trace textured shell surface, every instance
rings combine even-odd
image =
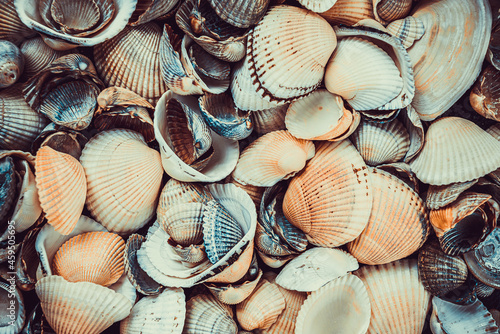
[[[337,0],[333,6],[320,14],[324,18],[332,25],[337,25],[342,24],[350,26],[355,24],[360,21],[364,19],[373,19],[374,17],[372,0]]]
[[[496,227],[492,232],[479,246],[476,250],[464,254],[464,258],[471,272],[478,280],[487,285],[496,289],[500,289],[500,285],[498,277],[500,276],[500,228]]]
[[[0,332],[7,334],[13,334],[20,333],[25,323],[26,317],[26,311],[22,294],[20,290],[15,286],[11,288],[8,284],[4,282],[0,282],[0,287],[1,305],[6,309],[11,308],[13,312],[6,313],[4,312],[0,318]],[[13,314],[16,320],[10,320],[12,319],[8,315]],[[14,303],[9,302],[13,301]]]
[[[24,56],[16,45],[11,42],[4,40],[0,40],[0,88],[5,88],[10,86],[14,84],[21,76],[23,72],[25,63]]]

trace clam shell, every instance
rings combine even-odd
[[[413,2],[413,0],[373,0],[373,9],[375,18],[380,22],[385,25],[390,22],[407,17],[411,10]]]
[[[325,67],[336,45],[336,37],[332,27],[319,15],[303,9],[284,5],[271,7],[263,18],[252,30],[248,35],[247,50],[250,74],[254,80],[254,85],[261,96],[268,101],[283,99],[288,100],[305,95],[317,88],[322,81]],[[287,60],[293,57],[293,63]],[[266,53],[265,50],[274,50]]]
[[[418,40],[423,36],[425,32],[425,28],[423,22],[419,19],[412,16],[407,16],[407,17],[391,22],[386,28],[389,33],[400,40],[406,49],[410,48],[416,40]]]
[[[397,162],[403,158],[407,153],[410,147],[410,138],[408,132],[401,122],[396,119],[387,123],[377,123],[362,121],[360,125],[350,137],[351,141],[358,150],[365,161],[368,165],[375,166],[382,164]]]
[[[250,331],[257,329],[267,329],[275,322],[286,306],[285,300],[277,285],[272,283],[265,279],[262,279],[257,286],[251,295],[242,302],[236,306],[236,315],[239,325],[244,329]]]
[[[219,17],[230,24],[240,28],[247,28],[259,22],[265,14],[269,4],[270,0],[249,1],[239,0],[232,0],[228,1],[220,0],[210,0],[208,1]]]
[[[287,131],[275,131],[262,136],[250,144],[241,154],[232,176],[235,180],[243,184],[249,184],[262,187],[266,187],[272,186],[281,180],[290,178],[303,169],[307,161],[313,157],[315,152],[314,144],[310,141],[296,138]]]
[[[130,19],[128,24],[132,26],[137,26],[151,21],[161,17],[171,12],[178,4],[179,0],[154,0],[145,2],[142,1],[138,1],[137,5]]]
[[[456,200],[459,196],[462,193],[473,186],[477,183],[478,179],[464,182],[453,183],[448,185],[438,186],[429,186],[427,193],[426,202],[426,206],[430,209],[436,210],[446,206],[450,204]]]
[[[370,323],[370,302],[367,291],[362,281],[354,275],[349,274],[332,281],[318,290],[314,291],[307,297],[298,314],[295,332],[296,334],[309,333],[312,331],[315,333],[332,333],[332,331],[343,333],[355,333],[360,334],[366,332]]]
[[[0,39],[9,41],[17,45],[18,45],[26,38],[31,37],[36,34],[35,32],[24,25],[21,21],[18,15],[14,6],[14,0],[7,0],[0,3],[0,23]]]
[[[362,20],[369,18],[374,19],[372,0],[337,0],[331,8],[324,12],[319,14],[328,21],[332,25],[337,25],[341,24],[348,25],[353,25]]]
[[[194,112],[199,112],[199,107],[195,98],[186,98],[182,99],[180,96],[172,94],[169,90],[161,98],[156,107],[154,121],[156,139],[159,143],[163,168],[170,176],[182,181],[189,182],[213,182],[221,180],[230,174],[236,165],[239,155],[238,142],[223,138],[212,132],[212,142],[214,153],[208,164],[200,172],[184,163],[172,150],[166,143],[165,138],[166,115],[165,110],[166,102],[174,97],[185,102]]]
[[[115,37],[98,45],[94,49],[94,58],[97,71],[107,86],[116,86],[126,88],[134,92],[143,97],[154,105],[167,90],[166,86],[162,79],[160,69],[160,58],[159,49],[162,32],[159,26],[154,23],[148,23],[135,27],[126,27]]]
[[[423,329],[425,320],[430,304],[430,294],[424,288],[418,276],[417,260],[412,259],[401,260],[382,265],[370,266],[365,266],[361,268],[355,273],[363,282],[367,290],[371,306],[371,318],[369,327],[367,333],[421,333]]]
[[[54,274],[62,277],[69,282],[89,282],[105,286],[113,285],[122,275],[124,271],[124,266],[123,259],[124,255],[125,243],[122,238],[115,234],[107,232],[88,232],[71,238],[64,243],[55,254],[53,262]]]
[[[289,106],[288,104],[284,104],[273,108],[255,111],[251,112],[251,119],[254,126],[254,130],[257,134],[262,135],[273,131],[284,130],[286,129],[285,121],[287,110]]]
[[[173,178],[171,178],[165,185],[161,193],[159,200],[157,211],[157,216],[164,216],[167,210],[176,205],[187,203],[197,202],[201,203],[207,199],[211,199],[210,194],[206,192],[203,187],[196,183],[181,182]]]
[[[120,334],[135,333],[152,334],[162,332],[181,334],[184,323],[186,311],[186,307],[184,291],[179,288],[167,288],[161,294],[154,296],[147,296],[138,301],[133,307],[128,317],[120,322]]]
[[[23,55],[19,49],[16,45],[8,41],[4,40],[0,40],[0,88],[5,88],[13,85],[17,81],[18,81],[22,74],[24,69],[24,59]]]
[[[490,37],[491,23],[490,7],[487,0],[459,1],[452,0],[438,1],[422,0],[418,3],[412,12],[412,16],[422,21],[427,33],[408,50],[414,72],[416,90],[412,105],[424,121],[431,121],[449,109],[466,91],[473,83],[479,74],[487,50]],[[471,43],[472,40],[477,47],[464,49],[460,46],[464,43]],[[471,22],[466,28],[463,24],[466,20]],[[448,73],[448,75],[441,75],[441,73]]]
[[[307,9],[317,13],[322,13],[328,10],[334,6],[337,1],[338,0],[299,0],[300,4]]]
[[[469,181],[482,176],[500,167],[500,143],[471,121],[457,117],[444,117],[432,123],[428,128],[423,148],[410,164],[412,170],[422,182],[434,185],[444,185],[459,182]]]
[[[124,234],[131,233],[143,226],[153,217],[156,208],[163,172],[158,152],[148,147],[142,135],[134,131],[123,129],[114,129],[100,132],[89,141],[82,152],[81,161],[85,171],[88,189],[86,203],[88,209],[97,220],[111,231]]]
[[[232,316],[232,311],[229,311],[227,307],[222,304],[214,297],[210,295],[199,294],[190,299],[186,304],[186,313],[183,333],[191,333],[208,334],[212,333],[229,334],[238,334],[238,327]]]
[[[281,271],[276,279],[276,283],[280,286],[286,289],[304,292],[315,291],[334,279],[345,276],[351,271],[357,270],[359,267],[357,260],[349,254],[339,249],[334,249],[319,247],[315,247],[306,251],[288,263]]]
[[[424,204],[417,193],[410,188],[405,182],[384,171],[373,168],[371,172],[371,185],[374,193],[372,209],[367,226],[356,239],[347,245],[347,249],[359,262],[372,265],[388,263],[409,256],[423,245],[429,235],[430,229]],[[401,224],[402,220],[406,223]]]
[[[344,103],[341,97],[330,93],[324,89],[318,89],[309,95],[291,103],[287,111],[285,121],[286,126],[292,135],[298,138],[313,140],[328,140],[338,137],[346,132],[349,128],[352,122],[352,113],[344,107]]]
[[[178,243],[183,246],[187,246],[200,243],[203,239],[203,234],[204,204],[197,202],[190,203],[179,203],[170,207],[165,210],[157,211],[157,218],[162,227],[176,243]]]
[[[69,34],[75,34],[90,30],[98,23],[100,16],[100,9],[94,1],[86,1],[86,2],[63,0],[53,0],[51,6],[51,15],[53,19],[59,26],[62,32]],[[74,15],[74,13],[78,13],[80,15]]]
[[[48,223],[54,226],[57,231],[63,234],[68,235],[74,228],[83,210],[87,193],[87,187],[85,173],[81,164],[74,158],[67,154],[58,152],[47,146],[38,149],[36,160],[36,184],[38,189],[40,204],[46,215]]]
[[[15,334],[20,333],[24,325],[26,318],[24,300],[20,290],[11,284],[8,284],[2,281],[0,285],[1,306],[3,306],[2,317],[2,321],[0,324],[0,331],[5,334]]]
[[[235,305],[240,303],[250,296],[255,289],[262,276],[263,271],[259,269],[258,275],[255,279],[246,281],[240,284],[205,284],[205,285],[214,296],[222,303],[229,305]]]
[[[500,121],[500,71],[493,66],[489,66],[484,69],[474,85],[470,94],[470,103],[474,110],[482,116],[496,121]]]
[[[85,282],[72,283],[59,276],[52,275],[43,278],[38,281],[36,285],[36,292],[40,301],[43,312],[49,324],[57,333],[74,334],[80,333],[95,334],[100,333],[117,321],[121,320],[128,316],[132,307],[130,302],[125,296],[110,289],[93,283]]]
[[[294,225],[306,233],[310,243],[321,246],[334,247],[339,246],[355,239],[366,226],[371,211],[373,194],[370,179],[370,175],[363,160],[355,148],[347,139],[340,142],[322,143],[318,146],[315,156],[300,173],[291,180],[283,202],[283,210],[287,219]]]
[[[500,228],[496,227],[479,246],[480,247],[463,255],[468,267],[474,276],[481,282],[496,289],[500,289],[500,284],[499,280],[500,274],[500,267],[499,263],[500,253]]]
[[[20,50],[24,57],[25,61],[24,73],[26,77],[30,77],[41,71],[51,64],[51,62],[60,57],[66,54],[66,52],[58,51],[51,48],[46,44],[42,41],[44,40],[40,37],[36,37],[23,42],[20,47]]]

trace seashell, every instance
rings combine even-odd
[[[14,0],[5,0],[0,3],[0,23],[0,40],[6,40],[18,45],[26,38],[33,37],[36,33],[24,25],[21,21],[18,15],[14,6]]]
[[[16,45],[8,41],[4,40],[0,40],[0,88],[5,88],[13,85],[20,77],[23,72],[24,68],[24,59],[23,55],[19,49]]]
[[[389,24],[386,28],[389,33],[400,40],[406,49],[410,48],[414,43],[415,41],[420,39],[425,33],[425,28],[423,22],[419,19],[412,16],[408,16],[399,20],[395,20]]]
[[[436,296],[445,296],[446,294],[464,284],[467,279],[468,271],[465,262],[462,258],[445,254],[437,242],[428,242],[419,250],[418,257],[418,263],[419,277],[427,291]]]
[[[136,93],[147,100],[154,105],[157,103],[163,93],[167,91],[167,88],[161,77],[160,68],[160,58],[159,49],[162,32],[159,26],[151,22],[135,27],[125,27],[119,34],[105,42],[98,44],[94,49],[94,58],[97,71],[107,87],[112,86],[116,86],[126,88]]]
[[[271,7],[264,17],[252,30],[248,36],[246,61],[248,61],[249,70],[253,80],[253,84],[259,94],[268,101],[275,101],[284,100],[288,103],[292,99],[307,95],[319,86],[323,78],[325,67],[337,43],[335,34],[332,27],[319,15],[300,8],[283,5]],[[269,49],[273,50],[272,54],[264,51]],[[293,56],[294,62],[286,61]]]
[[[390,22],[407,17],[411,11],[413,0],[373,0],[373,10],[375,19],[385,25],[386,25]]]
[[[410,138],[408,132],[402,123],[396,119],[387,123],[378,123],[363,121],[361,123],[351,136],[350,139],[368,165],[375,166],[382,164],[397,162],[403,158],[408,152],[410,145]]]
[[[430,221],[439,240],[442,248],[444,252],[450,255],[456,255],[467,252],[476,248],[482,243],[491,231],[495,228],[500,208],[495,201],[491,199],[491,195],[471,192],[464,192],[459,196],[457,200],[445,207],[435,210],[431,210],[429,216]]]
[[[14,4],[18,15],[21,20],[27,27],[45,35],[54,41],[49,46],[58,50],[62,50],[78,46],[93,46],[101,43],[117,35],[122,29],[126,28],[126,24],[136,7],[137,1],[127,1],[121,0],[114,2],[109,1],[77,2],[60,0],[48,1],[43,1],[38,4],[33,1],[28,1],[14,0]],[[90,22],[85,22],[86,18],[90,19]],[[77,11],[80,15],[74,16]]]
[[[286,130],[285,119],[287,110],[289,106],[288,104],[284,104],[273,108],[255,111],[251,112],[251,120],[253,124],[254,128],[254,132],[260,135],[263,135],[273,131]]]
[[[328,10],[334,6],[337,1],[338,0],[299,0],[300,4],[307,9],[320,14]]]
[[[247,28],[259,22],[265,14],[269,4],[270,0],[262,0],[251,2],[239,0],[224,1],[220,0],[210,0],[208,1],[219,17],[228,23],[239,28]]]
[[[131,284],[135,287],[137,291],[145,295],[155,295],[160,293],[163,287],[147,275],[147,274],[139,265],[137,258],[137,251],[145,240],[145,237],[137,234],[132,234],[127,241],[125,249],[124,260],[125,272]]]
[[[283,201],[283,211],[287,219],[295,226],[305,232],[310,243],[325,247],[336,247],[353,240],[360,234],[367,224],[372,205],[372,189],[370,183],[370,175],[363,160],[355,148],[347,139],[341,142],[321,143],[316,150],[315,156],[300,173],[295,176],[291,181]]]
[[[405,156],[404,160],[407,164],[416,154],[418,154],[422,148],[424,144],[425,134],[423,126],[421,121],[418,115],[411,105],[407,105],[405,113],[404,111],[400,113],[400,119],[404,124],[409,134],[410,138],[410,146],[408,151]]]
[[[486,298],[492,295],[496,290],[494,287],[491,287],[481,282],[476,280],[478,284],[477,285],[475,291],[478,297],[481,298]]]
[[[445,185],[453,183],[469,181],[482,176],[500,167],[500,155],[496,155],[500,150],[500,143],[471,121],[457,117],[444,117],[432,123],[428,128],[423,148],[417,156],[410,163],[411,169],[422,182],[434,185]]]
[[[217,284],[213,283],[205,285],[214,296],[222,303],[229,305],[235,305],[240,303],[250,296],[255,289],[262,276],[263,271],[259,269],[258,274],[256,278],[252,280],[248,280],[240,284],[225,284],[221,283]]]
[[[125,296],[110,289],[93,283],[85,282],[72,283],[59,276],[52,275],[43,278],[38,281],[36,285],[36,292],[41,304],[42,310],[49,324],[54,329],[56,333],[83,333],[100,333],[110,326],[115,322],[123,319],[129,315],[132,305],[129,300]]]
[[[373,197],[373,203],[371,213],[366,227],[356,239],[347,245],[347,249],[359,262],[372,265],[388,263],[409,256],[423,245],[429,234],[430,229],[424,204],[417,193],[410,188],[405,182],[384,171],[373,168],[371,172],[371,185],[374,194],[381,195]],[[402,220],[406,223],[401,224]]]
[[[165,210],[159,211],[157,213],[157,219],[162,227],[176,243],[178,243],[183,246],[187,246],[200,243],[203,239],[203,232],[204,204],[197,202],[193,202],[189,203],[179,203]]]
[[[367,333],[421,333],[423,329],[426,316],[430,302],[430,294],[425,289],[418,277],[417,260],[411,259],[393,261],[387,264],[372,266],[365,266],[361,268],[355,273],[363,282],[367,290],[371,306],[371,318],[369,327]]]
[[[498,83],[500,80],[500,71],[493,66],[489,66],[484,69],[471,90],[470,97],[470,104],[477,113],[484,117],[498,121],[500,120],[500,86]]]
[[[357,260],[349,254],[339,249],[334,249],[319,247],[315,247],[306,251],[291,261],[281,270],[276,279],[276,283],[285,289],[304,292],[316,291],[329,282],[337,278],[345,276],[351,271],[357,270],[359,267]]]
[[[9,218],[8,216],[12,208],[15,203],[15,199],[17,194],[18,182],[18,178],[15,171],[14,161],[12,157],[5,157],[0,160],[0,219],[3,221]]]
[[[287,128],[293,136],[304,139],[315,140],[330,140],[344,134],[349,128],[352,122],[352,113],[344,107],[343,99],[337,95],[329,93],[326,89],[318,89],[307,96],[291,103],[286,114],[285,123]]]
[[[367,291],[362,281],[354,275],[349,274],[334,280],[317,290],[312,292],[307,298],[298,313],[295,333],[300,334],[312,331],[315,333],[331,333],[332,329],[339,332],[358,333],[365,333],[369,327],[370,321],[370,302]]]
[[[73,230],[79,219],[85,203],[85,198],[87,194],[87,186],[84,169],[78,160],[67,154],[58,152],[47,146],[38,149],[36,160],[36,185],[38,189],[40,204],[46,215],[47,220],[49,224],[53,225],[56,230],[62,234],[67,235]]]
[[[396,163],[386,164],[377,166],[377,169],[382,170],[391,174],[397,177],[402,180],[408,185],[409,185],[411,189],[418,193],[419,191],[419,182],[415,176],[413,172],[411,172],[409,165],[403,162],[398,162]]]
[[[13,334],[20,333],[25,323],[26,318],[24,300],[21,291],[13,285],[2,281],[0,284],[0,295],[2,298],[2,306],[4,306],[1,316],[2,317],[2,321],[0,325],[0,332],[7,334]]]
[[[102,131],[114,128],[127,128],[138,132],[142,134],[147,142],[151,142],[155,139],[154,134],[154,127],[150,112],[153,113],[154,107],[148,101],[135,93],[127,89],[119,87],[110,87],[102,90],[97,99],[99,107],[94,116],[94,124],[98,131]]]
[[[270,267],[275,267],[276,264],[279,267],[289,260],[294,257],[297,252],[289,246],[276,235],[272,229],[266,228],[269,226],[263,226],[260,222],[257,226],[255,239],[256,247],[264,261],[267,265],[267,262],[271,262]],[[276,261],[277,259],[278,263],[272,264]]]
[[[158,142],[159,142],[163,168],[169,175],[181,181],[190,182],[215,182],[221,180],[231,173],[236,165],[239,155],[238,142],[223,138],[212,132],[212,144],[214,153],[208,164],[200,171],[196,170],[182,161],[172,150],[167,143],[165,131],[166,124],[166,104],[170,99],[174,98],[182,102],[197,113],[199,112],[199,107],[195,98],[183,97],[175,95],[168,91],[157,104],[154,117],[155,135]]]
[[[219,135],[232,140],[240,140],[244,139],[250,135],[253,129],[253,125],[250,119],[251,113],[240,110],[236,107],[231,97],[226,94],[218,94],[218,95],[207,93],[198,99],[203,118],[210,128]]]
[[[136,26],[141,25],[161,17],[175,9],[178,3],[178,0],[154,0],[150,1],[138,1],[135,10],[129,20],[128,24],[132,26]]]
[[[481,302],[482,301],[476,300],[473,304],[464,306],[448,302],[435,296],[432,300],[433,311],[430,321],[430,326],[432,333],[436,334],[445,333],[466,332],[473,333],[498,333],[498,328],[491,314]]]
[[[453,183],[448,185],[436,186],[430,185],[427,192],[426,202],[426,206],[430,209],[436,210],[446,206],[450,204],[456,200],[459,196],[459,195],[473,186],[477,183],[478,179],[464,182]]]
[[[183,333],[194,333],[207,334],[211,333],[230,334],[238,334],[238,327],[232,316],[232,311],[229,311],[228,307],[222,304],[214,297],[212,295],[198,294],[189,300],[186,304],[186,312]]]
[[[451,107],[471,86],[481,71],[482,63],[487,51],[491,27],[489,3],[484,0],[462,1],[447,0],[437,2],[425,0],[419,2],[411,13],[413,17],[422,21],[427,33],[411,47],[408,51],[413,69],[416,89],[412,104],[423,121],[430,121],[435,119]],[[472,40],[477,47],[464,49],[460,47],[464,43],[471,43]],[[469,19],[471,24],[466,27],[462,23]],[[448,73],[448,75],[441,75],[441,73]],[[459,147],[458,143],[454,144]]]
[[[490,1],[491,6],[493,15],[493,27],[491,32],[491,36],[487,53],[486,58],[496,69],[500,70],[500,26],[498,16],[498,6],[496,9],[494,3]],[[496,18],[495,15],[495,9],[496,11]]]
[[[80,158],[82,149],[88,141],[87,137],[80,132],[53,123],[49,123],[36,138],[31,145],[31,151],[34,155],[41,146],[49,146],[57,151],[71,155],[76,159]]]
[[[133,307],[128,317],[120,322],[120,334],[135,333],[153,334],[154,333],[165,332],[181,334],[184,323],[186,311],[186,307],[184,291],[179,288],[167,288],[161,294],[154,296],[147,296],[138,301]]]
[[[23,41],[20,47],[20,50],[23,55],[25,61],[24,72],[25,76],[29,78],[48,67],[54,60],[61,57],[68,52],[54,50],[44,43],[42,37],[36,37],[31,39]]]
[[[236,62],[245,57],[245,53],[246,41],[248,30],[236,28],[222,20],[216,13],[210,5],[208,1],[193,0],[189,0],[183,2],[176,14],[176,23],[183,32],[209,53],[222,60],[230,62]],[[227,9],[231,8],[228,3],[224,3]]]
[[[260,137],[249,145],[242,153],[237,164],[232,176],[235,180],[243,184],[249,184],[264,187],[272,186],[281,180],[290,178],[305,167],[306,161],[310,159],[314,156],[315,150],[314,144],[310,141],[296,138],[287,131],[275,131]]]
[[[464,258],[470,271],[479,281],[487,285],[496,289],[500,289],[500,285],[498,277],[500,276],[500,268],[499,263],[500,249],[499,245],[500,237],[500,228],[495,228],[475,250],[465,253]]]
[[[248,185],[244,185],[235,180],[230,176],[227,178],[231,181],[228,183],[231,183],[244,190],[251,198],[256,206],[259,206],[262,198],[262,196],[266,188],[264,187],[259,187],[247,184]]]
[[[262,279],[250,296],[236,306],[236,315],[239,325],[245,330],[251,331],[255,329],[267,329],[275,322],[286,306],[285,300],[282,294],[276,284],[270,283],[267,279]]]
[[[61,276],[68,282],[89,282],[105,286],[113,285],[122,275],[124,271],[124,266],[123,259],[124,255],[125,243],[122,238],[115,234],[107,232],[88,232],[71,238],[64,243],[55,254],[53,262],[54,274]]]
[[[27,232],[22,241],[18,251],[15,263],[16,283],[17,287],[23,291],[31,291],[35,288],[36,280],[36,273],[40,263],[35,246],[38,234],[41,228],[35,227]],[[4,279],[8,280],[9,276]]]
[[[342,24],[350,26],[355,24],[360,21],[367,18],[374,19],[372,0],[337,0],[331,8],[324,12],[320,13],[321,16],[329,22],[332,26]]]
[[[148,147],[142,135],[134,131],[123,129],[114,129],[101,132],[92,138],[85,147],[80,160],[85,170],[88,191],[86,202],[87,208],[94,217],[109,230],[121,234],[127,234],[132,233],[148,223],[155,213],[163,172],[158,152]]]
[[[202,47],[195,43],[192,43],[187,49],[188,57],[191,64],[194,70],[200,77],[204,77],[205,79],[224,80],[229,78],[231,69],[229,63],[223,61],[219,59],[214,57],[209,53],[205,51]]]
[[[200,184],[194,183],[182,182],[172,178],[167,181],[167,182],[162,190],[159,200],[157,211],[157,215],[161,220],[161,216],[165,216],[166,212],[174,206],[180,205],[180,204],[196,202],[201,203],[208,199],[212,199],[210,193],[206,192],[204,188]]]

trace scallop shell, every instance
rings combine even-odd
[[[0,295],[2,299],[2,305],[5,309],[2,313],[2,322],[0,325],[0,331],[5,334],[15,334],[20,333],[25,323],[26,318],[24,300],[21,291],[14,285],[3,282],[0,282]]]
[[[162,32],[159,26],[154,23],[147,23],[136,27],[126,27],[116,36],[109,40],[98,45],[94,49],[94,58],[97,71],[107,86],[116,86],[126,88],[134,92],[143,97],[151,103],[156,104],[167,88],[161,77],[160,66],[160,58],[159,51]]]
[[[486,298],[492,295],[496,290],[494,287],[491,287],[479,281],[478,280],[477,285],[475,291],[478,297],[481,298]]]
[[[361,20],[369,18],[374,19],[372,0],[337,0],[331,8],[324,12],[319,14],[328,21],[332,25],[337,25],[342,24],[350,26],[355,24]]]
[[[493,66],[489,66],[484,69],[474,85],[470,94],[470,104],[477,113],[484,117],[498,121],[500,120],[500,71]]]
[[[130,19],[128,24],[132,26],[137,26],[151,21],[161,17],[169,13],[177,7],[179,0],[154,0],[150,1],[138,1],[137,5]]]
[[[181,334],[184,323],[186,311],[186,307],[184,291],[179,288],[167,288],[161,294],[154,296],[147,296],[138,301],[133,307],[129,316],[120,322],[120,334],[134,333],[153,334],[161,332],[166,332],[174,334]]]
[[[29,105],[25,101],[23,97],[20,85],[15,85],[10,88],[2,90],[0,93],[0,149],[29,151],[30,145],[48,123],[48,121],[44,116],[33,111]]]
[[[430,209],[436,210],[446,206],[450,204],[456,200],[459,196],[459,195],[473,186],[477,183],[478,179],[476,179],[471,181],[454,183],[448,185],[440,186],[429,186],[427,193],[426,202],[426,206]]]
[[[211,295],[198,294],[189,300],[186,304],[186,313],[183,333],[190,333],[209,334],[213,333],[226,334],[238,334],[238,327],[232,316],[232,311],[229,311],[227,307],[220,303],[216,298]]]
[[[259,22],[265,14],[269,4],[270,0],[262,0],[249,2],[244,0],[233,0],[229,1],[217,0],[209,0],[209,2],[219,17],[220,17],[225,21],[230,24],[240,28],[247,28]]]
[[[419,19],[412,16],[407,16],[407,17],[391,22],[386,28],[389,33],[400,40],[406,49],[410,48],[416,40],[418,40],[423,36],[425,32],[425,28],[423,22]]]
[[[416,91],[412,103],[422,120],[427,121],[433,120],[451,107],[471,86],[479,74],[486,54],[490,37],[491,23],[490,9],[486,0],[462,0],[458,1],[452,0],[439,1],[421,0],[416,6],[412,13],[413,17],[422,21],[427,33],[408,50],[414,72]],[[474,41],[475,48],[462,48],[463,43],[471,43]],[[462,23],[466,21],[472,22],[466,26]],[[458,142],[454,146],[459,147]]]
[[[411,259],[401,260],[382,265],[370,266],[365,266],[361,268],[355,273],[363,282],[367,290],[371,306],[371,318],[369,327],[367,333],[371,334],[380,333],[421,333],[423,329],[427,312],[429,308],[431,295],[424,288],[418,276],[417,260]]]
[[[41,304],[42,310],[49,324],[54,329],[56,333],[67,334],[95,334],[100,333],[110,326],[115,322],[123,319],[129,315],[132,305],[129,300],[125,296],[110,289],[93,283],[85,282],[72,283],[59,276],[53,275],[43,278],[38,281],[36,285],[36,292]]]
[[[259,138],[253,142],[242,152],[232,176],[235,180],[243,184],[249,184],[262,187],[266,187],[272,186],[281,180],[290,178],[303,169],[307,161],[313,157],[315,152],[314,144],[310,141],[296,138],[287,131],[276,131],[267,134]]]
[[[42,41],[44,40],[40,37],[36,37],[31,39],[23,41],[20,47],[20,50],[24,57],[25,61],[24,73],[26,77],[30,77],[41,71],[51,64],[51,62],[60,57],[66,54],[66,52],[58,51],[51,48],[46,44]]]
[[[373,168],[371,172],[371,183],[374,195],[372,209],[367,226],[356,239],[347,245],[347,249],[359,262],[372,265],[388,263],[409,256],[423,245],[430,232],[430,228],[424,204],[417,193],[412,190],[405,182],[384,171]]]
[[[58,232],[67,235],[73,230],[83,210],[85,199],[87,192],[87,187],[84,169],[78,160],[67,154],[58,152],[47,146],[38,149],[36,160],[36,182],[39,194],[40,205],[45,213],[48,223],[54,226]]]
[[[377,20],[386,26],[390,22],[407,17],[411,10],[413,4],[413,0],[373,0],[373,7],[374,15]]]
[[[387,123],[378,123],[362,121],[350,138],[352,142],[368,165],[375,166],[382,164],[397,162],[403,158],[408,152],[410,145],[410,138],[408,132],[401,122],[396,119]]]
[[[276,283],[280,286],[286,289],[304,292],[316,291],[329,282],[337,278],[345,276],[351,271],[357,270],[359,267],[357,260],[349,254],[339,249],[334,249],[319,247],[315,247],[306,251],[288,263],[281,271],[276,279]]]
[[[366,332],[370,323],[370,302],[367,291],[362,281],[354,275],[349,274],[334,280],[317,290],[312,292],[307,298],[298,313],[295,331],[296,334],[308,333],[312,332],[317,333],[330,333],[334,332],[345,333],[361,334]]]
[[[24,69],[24,59],[23,55],[19,49],[16,45],[8,41],[4,40],[0,40],[0,88],[5,88],[13,85],[17,81],[18,81],[22,74]]]
[[[114,129],[100,132],[89,141],[82,152],[81,161],[87,177],[87,186],[88,190],[86,202],[87,207],[94,217],[111,231],[124,234],[131,233],[143,226],[154,216],[163,173],[159,153],[148,147],[142,135],[134,131],[123,129]],[[132,178],[136,182],[131,182]]]
[[[257,286],[251,295],[242,302],[236,306],[236,315],[239,325],[244,329],[250,331],[257,329],[267,329],[275,322],[286,306],[285,300],[277,285],[272,283],[265,279],[262,279]]]
[[[248,37],[247,50],[250,74],[254,80],[254,85],[261,96],[266,100],[271,101],[283,99],[288,100],[306,95],[318,87],[322,80],[327,62],[336,46],[336,37],[332,27],[319,15],[303,9],[284,5],[271,7],[261,21],[253,28]],[[273,50],[272,54],[264,51],[269,49]],[[294,62],[286,61],[293,56]]]
[[[273,131],[285,130],[286,128],[285,122],[286,114],[289,105],[285,104],[273,108],[255,111],[251,112],[251,119],[254,126],[254,130],[257,134],[261,135],[266,134]]]
[[[341,97],[330,93],[324,89],[318,89],[309,95],[291,103],[286,114],[285,123],[287,128],[293,136],[304,139],[315,140],[328,140],[338,137],[346,132],[349,128],[353,120],[352,113],[344,107],[344,103]]]
[[[61,276],[68,282],[89,282],[105,286],[113,285],[122,275],[124,271],[124,266],[123,259],[124,255],[125,243],[122,238],[115,234],[107,232],[88,232],[71,238],[63,244],[55,254],[53,262],[54,274]]]
[[[424,146],[415,159],[410,162],[411,169],[422,182],[434,185],[444,185],[459,182],[469,181],[487,174],[500,167],[500,143],[471,121],[457,117],[445,117],[431,123],[427,131]]]
[[[373,194],[370,179],[370,175],[363,160],[355,148],[347,139],[341,142],[321,143],[318,147],[314,158],[309,161],[305,169],[292,179],[284,198],[283,210],[287,219],[294,225],[306,233],[310,243],[321,246],[332,247],[339,246],[355,239],[366,226],[371,211]]]
[[[197,202],[193,202],[191,203],[179,203],[168,208],[157,212],[157,218],[162,227],[176,243],[178,243],[183,246],[187,246],[200,243],[203,239],[203,232],[204,204]]]
[[[172,178],[167,182],[162,190],[159,200],[157,211],[157,216],[164,216],[167,210],[176,205],[187,203],[197,202],[201,203],[207,199],[211,199],[210,194],[205,191],[204,187],[199,184],[195,183],[182,182]]]
[[[35,32],[24,25],[21,21],[18,15],[14,6],[14,0],[5,0],[0,3],[0,23],[0,39],[9,41],[17,45],[18,45],[26,38],[34,36],[37,33]]]
[[[262,276],[262,270],[259,269],[258,274],[256,278],[252,280],[248,280],[240,284],[222,284],[224,283],[216,284],[204,284],[216,298],[222,303],[229,305],[235,305],[240,303],[250,296],[255,289]]]
[[[500,267],[499,263],[500,251],[500,228],[496,227],[489,235],[479,246],[478,248],[463,255],[468,267],[474,276],[481,282],[496,289],[500,289],[499,276],[500,278]]]
[[[161,98],[156,107],[154,121],[156,138],[160,145],[160,149],[163,168],[169,175],[181,181],[190,182],[213,182],[221,180],[230,174],[236,165],[239,155],[238,142],[229,140],[219,136],[212,132],[212,142],[214,154],[207,166],[200,171],[198,171],[184,163],[171,149],[167,144],[165,140],[164,129],[166,123],[165,110],[166,102],[175,97],[188,105],[194,112],[199,112],[199,107],[195,98],[184,97],[184,99],[180,96],[172,94],[169,90]]]

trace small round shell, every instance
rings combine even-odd
[[[186,312],[184,328],[184,333],[190,333],[209,334],[213,333],[226,334],[237,334],[238,330],[238,326],[232,317],[232,310],[218,301],[214,296],[210,295],[198,294],[189,300],[186,304]]]
[[[12,85],[17,81],[18,81],[23,72],[24,68],[24,59],[23,55],[19,49],[16,45],[8,41],[4,40],[0,40],[0,88],[4,88],[8,87]]]

